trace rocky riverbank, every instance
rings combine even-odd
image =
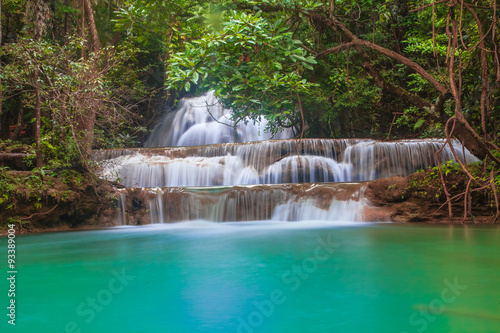
[[[90,173],[65,170],[54,172],[49,170],[39,171],[11,171],[4,169],[0,171],[0,209],[1,233],[4,234],[7,223],[16,223],[18,232],[25,233],[92,228],[114,226],[116,218],[116,211],[113,198],[114,188],[109,182],[100,179]]]
[[[365,194],[373,206],[377,207],[387,215],[391,221],[407,223],[416,222],[439,223],[499,223],[500,219],[495,219],[497,212],[497,204],[489,179],[481,180],[478,176],[474,185],[470,185],[468,192],[467,190],[468,178],[462,171],[445,169],[443,175],[450,201],[448,206],[446,192],[443,187],[440,174],[436,167],[428,170],[416,173],[406,177],[390,177],[369,182]]]
[[[16,223],[20,233],[27,233],[89,229],[115,226],[119,224],[121,212],[117,202],[122,190],[115,188],[112,183],[98,178],[91,173],[71,171],[56,174],[22,171],[2,171],[0,183],[2,191],[0,205],[0,219],[2,223],[2,234],[4,234],[7,223]],[[470,187],[470,197],[465,202],[465,191],[467,187],[467,177],[459,170],[445,172],[445,180],[449,194],[452,199],[451,208],[452,216],[450,220],[446,197],[438,170],[435,168],[413,174],[407,177],[391,177],[363,183],[359,186],[348,184],[330,188],[327,184],[317,186],[301,185],[288,189],[295,195],[313,191],[320,202],[325,202],[333,198],[345,200],[364,187],[364,196],[371,204],[364,210],[363,221],[391,221],[405,223],[493,223],[496,212],[495,197],[489,187],[477,190],[489,181],[485,179]],[[126,213],[126,224],[147,224],[151,222],[149,206],[144,203],[151,198],[152,194],[144,191],[132,190],[127,193],[127,200],[123,203]],[[179,207],[181,201],[185,201],[189,194],[181,188],[171,189],[178,200],[167,203],[168,210],[176,210],[176,214],[182,214]],[[260,187],[254,187],[249,190],[242,189],[238,190],[258,193]],[[466,220],[464,217],[465,203],[469,206]],[[193,211],[200,208],[193,206]]]

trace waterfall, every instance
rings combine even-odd
[[[280,184],[287,183],[339,182],[364,181],[399,175],[406,176],[420,169],[436,166],[435,154],[445,142],[444,140],[410,140],[391,142],[364,140],[304,139],[300,144],[299,155],[294,149],[297,140],[284,140],[197,147],[180,151],[177,147],[152,150],[141,149],[134,154],[129,151],[125,154],[104,161],[103,177],[119,182],[128,187],[220,186],[226,185]],[[456,151],[462,161],[470,163],[478,160],[466,150],[464,155],[458,142],[454,142]],[[439,154],[441,163],[455,160],[450,150],[448,146]]]
[[[123,191],[119,193],[119,197],[117,199],[117,206],[119,210],[118,218],[120,226],[121,225],[126,225],[127,223],[126,210],[126,192],[123,192]]]
[[[191,146],[235,142],[259,141],[260,140],[293,138],[292,130],[286,129],[274,136],[266,132],[267,120],[263,119],[256,121],[249,118],[245,118],[237,123],[232,119],[231,110],[225,109],[217,99],[212,90],[203,96],[191,98],[184,98],[179,103],[178,109],[174,112],[165,116],[161,122],[154,130],[145,144],[146,147],[183,146]]]
[[[166,115],[153,132],[143,148],[96,151],[93,158],[101,164],[101,177],[123,184],[126,188],[118,190],[119,224],[165,223],[185,220],[236,221],[268,220],[287,221],[310,220],[345,221],[386,220],[386,216],[377,212],[363,196],[365,186],[360,182],[394,176],[406,176],[420,169],[437,166],[435,154],[446,142],[440,139],[384,142],[373,140],[347,139],[290,139],[292,133],[288,130],[278,133],[271,141],[271,135],[265,132],[266,121],[243,121],[237,124],[231,119],[231,111],[223,108],[211,92],[203,96],[181,100],[177,111]],[[454,141],[458,157],[465,163],[476,162],[476,158]],[[456,161],[449,147],[445,147],[439,155],[440,162]],[[364,214],[368,208],[371,214]]]
[[[348,221],[363,221],[364,209],[368,202],[362,196],[364,185],[357,183],[330,183],[328,184],[301,184],[275,185],[212,187],[128,188],[118,190],[125,197],[133,197],[148,203],[149,217],[149,223],[164,223],[188,220],[233,221],[273,220],[282,221],[315,220]]]

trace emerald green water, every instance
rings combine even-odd
[[[7,325],[8,285],[4,277],[0,285],[3,310],[0,332],[169,332],[256,332],[287,333],[350,332],[500,332],[500,227],[438,226],[382,224],[325,225],[315,222],[272,224],[268,222],[227,224],[193,222],[164,226],[149,226],[63,233],[52,233],[17,237],[16,326]],[[2,238],[0,244],[5,255],[1,266],[6,274],[6,239]]]

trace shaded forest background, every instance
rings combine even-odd
[[[388,140],[406,138],[455,137],[484,162],[482,183],[462,166],[471,187],[498,186],[500,118],[500,25],[498,20],[500,5],[496,0],[461,1],[457,0],[351,0],[309,0],[219,1],[185,0],[174,1],[120,0],[6,0],[1,3],[1,36],[0,161],[23,156],[29,168],[56,170],[92,170],[91,149],[141,146],[158,117],[174,108],[180,98],[214,90],[224,105],[233,108],[236,119],[264,116],[270,120],[269,131],[275,132],[284,127],[293,127],[297,136],[327,138],[371,138]]]
[[[281,126],[290,126],[310,137],[367,137],[383,139],[418,137],[443,137],[447,120],[453,118],[455,135],[480,157],[498,158],[491,151],[499,133],[500,83],[498,6],[495,1],[238,1],[61,1],[9,0],[2,3],[2,99],[0,119],[0,137],[17,141],[22,134],[36,142],[39,166],[61,156],[77,161],[93,148],[109,148],[139,144],[144,138],[154,118],[174,105],[179,98],[214,89],[226,105],[235,109],[236,117],[264,115],[272,121],[270,131],[276,131]],[[304,125],[300,116],[299,100],[303,108]]]

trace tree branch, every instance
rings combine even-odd
[[[338,53],[344,49],[348,48],[354,45],[353,41],[348,43],[344,43],[335,47],[331,48],[317,54],[316,57],[317,59],[322,58],[330,54],[334,53]]]
[[[411,10],[407,13],[411,13],[416,12],[434,5],[439,4],[450,0],[441,0],[428,4],[424,5],[414,9]]]

